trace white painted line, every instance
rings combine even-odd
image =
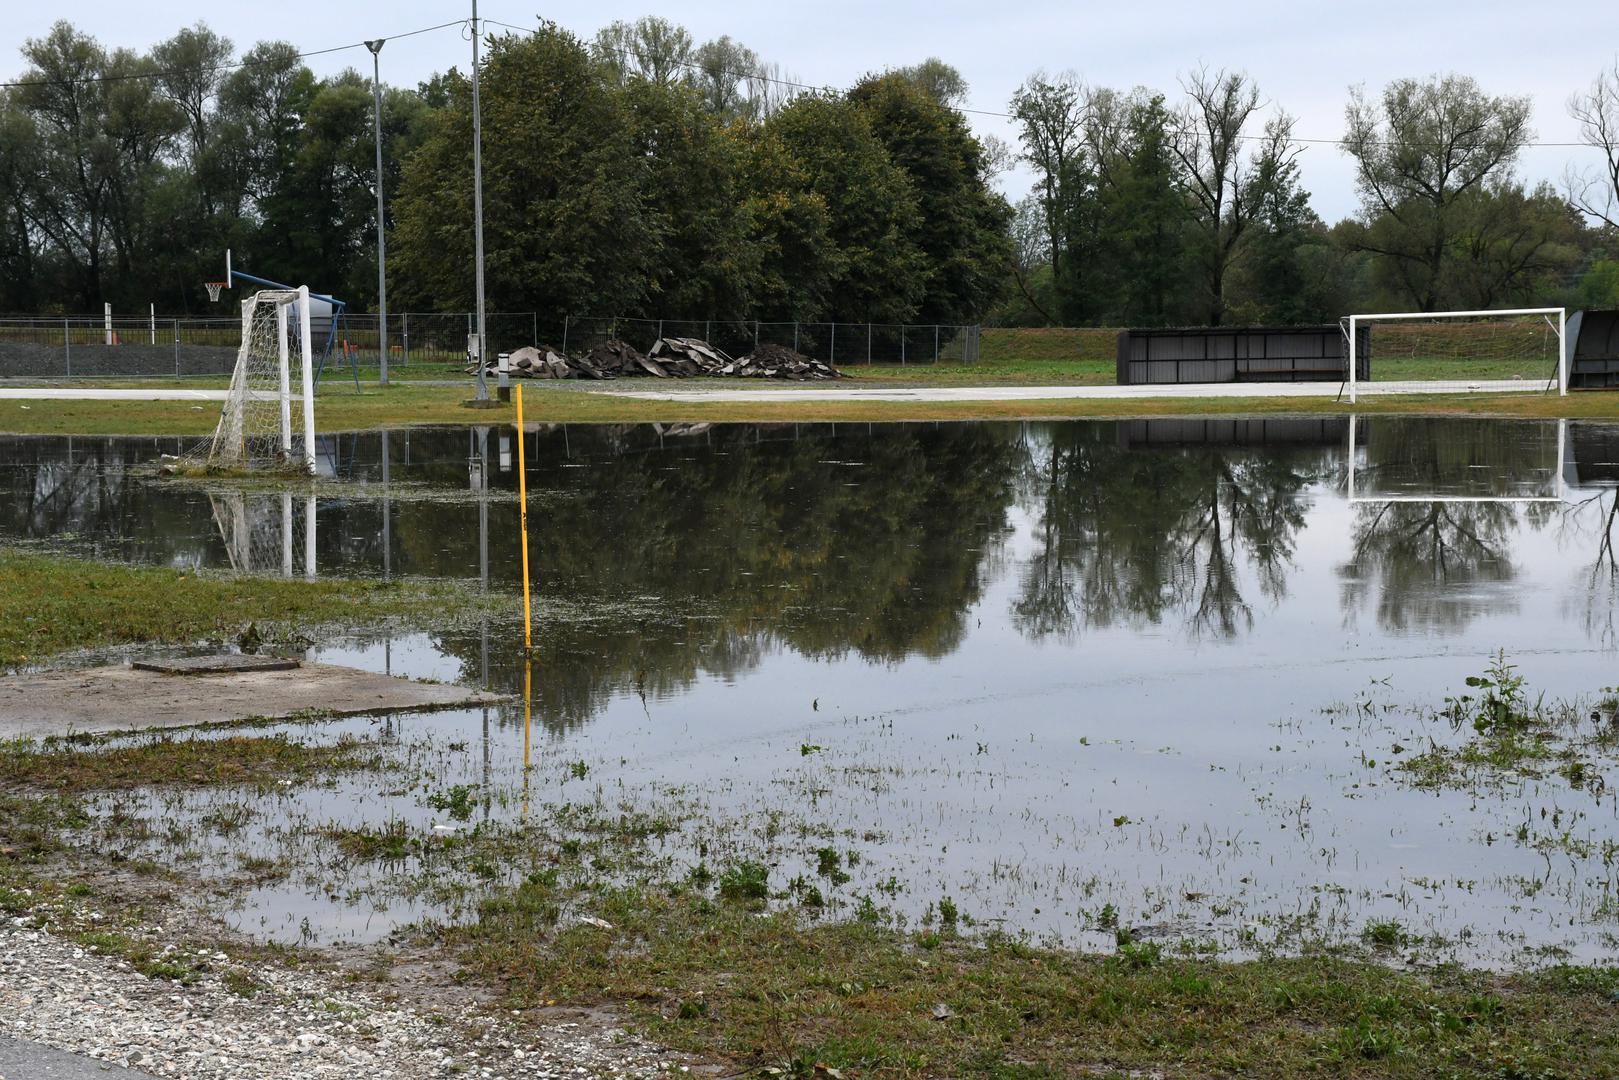
[[[151,401],[169,400],[182,401],[224,401],[228,390],[204,390],[154,387],[149,389],[106,389],[75,387],[0,387],[0,400],[98,400]]]
[[[693,402],[838,401],[944,402],[963,401],[1016,401],[1086,399],[1203,399],[1263,397],[1347,398],[1340,383],[1282,383],[1161,384],[1139,385],[951,387],[913,388],[822,388],[651,390],[602,389],[591,392],[648,400]],[[1543,392],[1543,385],[1515,380],[1476,383],[1465,388],[1436,386],[1419,382],[1387,383],[1361,386],[1362,397],[1386,394],[1519,393]]]

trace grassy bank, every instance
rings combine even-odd
[[[125,566],[0,547],[0,671],[70,650],[150,643],[185,643],[205,639],[234,639],[253,625],[266,640],[332,625],[357,628],[391,619],[438,618],[477,599],[451,583],[328,579],[309,581],[227,576],[154,567]]]
[[[557,899],[541,880],[493,906],[466,936],[465,971],[504,992],[501,1004],[523,1009],[552,1001],[625,1003],[651,1035],[675,1047],[793,1076],[958,1076],[1017,1078],[1138,1075],[1286,1077],[1314,1074],[1401,1077],[1575,1077],[1607,1075],[1619,1060],[1619,1019],[1612,1002],[1619,971],[1569,968],[1509,977],[1449,968],[1398,972],[1378,960],[1322,956],[1231,963],[1172,954],[1170,946],[1125,940],[1114,956],[1035,948],[1009,937],[958,938],[948,923],[909,933],[856,921],[826,924],[785,913],[762,917],[743,902],[655,891],[605,892],[587,908],[613,928],[556,921]]]
[[[707,400],[653,401],[588,391],[574,384],[530,384],[525,387],[526,420],[542,423],[732,422],[857,422],[1022,419],[1115,418],[1210,415],[1276,415],[1407,414],[1619,420],[1619,394],[1576,393],[1566,397],[1536,394],[1398,396],[1360,402],[1356,407],[1332,399],[1270,398],[1089,400],[1057,399],[1017,401],[805,401],[784,387],[779,401],[733,402]],[[213,428],[217,410],[184,402],[0,401],[0,432],[23,434],[128,435],[204,435]],[[328,432],[411,425],[470,425],[511,423],[515,416],[510,406],[478,411],[462,406],[467,392],[460,387],[398,386],[360,393],[328,393],[319,400],[317,427]],[[847,385],[873,385],[864,379]],[[635,386],[651,390],[650,381]]]

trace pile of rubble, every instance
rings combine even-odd
[[[734,359],[702,339],[668,337],[657,340],[646,355],[617,338],[591,348],[588,353],[569,355],[551,346],[526,347],[509,354],[510,373],[513,377],[552,379],[580,378],[601,379],[646,376],[664,378],[681,378],[703,376],[776,378],[802,381],[845,377],[835,366],[810,358],[784,346],[767,343],[760,344],[748,355]],[[486,367],[487,378],[498,377],[498,361],[491,356]],[[476,362],[467,367],[468,374],[476,373]]]

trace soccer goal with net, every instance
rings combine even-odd
[[[1348,398],[1352,402],[1368,394],[1488,392],[1568,392],[1567,363],[1565,348],[1565,311],[1561,308],[1529,308],[1504,310],[1349,315],[1340,321],[1345,343]]]
[[[262,289],[241,301],[241,341],[229,388],[215,432],[191,457],[208,468],[238,470],[275,469],[314,473],[316,465],[314,417],[314,360],[310,295],[307,286],[294,289]]]

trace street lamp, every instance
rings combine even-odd
[[[471,0],[472,15],[471,32],[473,54],[471,75],[472,87],[475,234],[475,278],[477,321],[477,400],[486,402],[489,397],[485,375],[485,358],[487,346],[485,296],[483,210],[481,175],[481,128],[479,54],[481,36],[477,13],[477,0]]]
[[[373,56],[374,123],[376,166],[375,181],[377,203],[376,222],[378,269],[378,330],[380,377],[380,385],[388,386],[387,308],[385,265],[385,222],[381,120],[382,101],[380,91],[380,53],[387,39],[379,38],[364,43]]]

